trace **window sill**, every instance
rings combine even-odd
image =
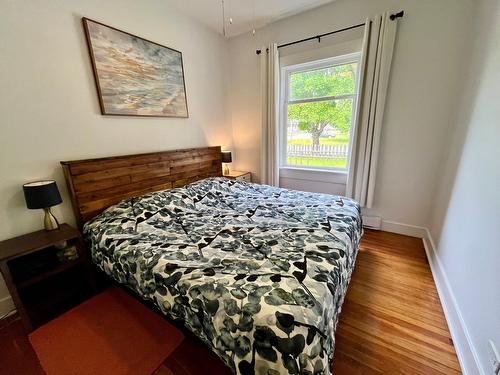
[[[348,172],[339,170],[325,170],[309,168],[289,167],[280,167],[280,178],[286,178],[329,183],[338,184],[346,184]]]

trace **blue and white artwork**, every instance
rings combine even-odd
[[[83,19],[100,99],[102,113],[106,115],[124,115],[147,116],[176,117],[188,117],[188,113],[183,69],[182,56],[181,52],[169,48],[113,28],[85,18]]]

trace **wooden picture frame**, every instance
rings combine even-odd
[[[182,56],[181,52],[96,21],[83,17],[82,21],[85,33],[102,115],[161,117],[176,117],[185,118],[189,117]]]

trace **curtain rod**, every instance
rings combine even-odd
[[[314,36],[295,41],[283,44],[277,46],[277,48],[281,48],[316,39],[320,42],[322,37],[323,37],[350,30],[361,27],[365,25],[365,23],[355,25],[351,26],[337,30]],[[390,15],[390,19],[394,21],[398,18],[402,18],[404,15],[404,10],[399,11],[401,12],[395,13]],[[259,49],[255,51],[258,56],[262,51]]]

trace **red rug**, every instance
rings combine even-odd
[[[113,287],[89,300],[29,334],[30,341],[47,375],[88,375],[109,374],[118,375],[124,374],[131,375],[151,374],[183,340],[182,333],[160,316],[137,301],[119,288]]]

